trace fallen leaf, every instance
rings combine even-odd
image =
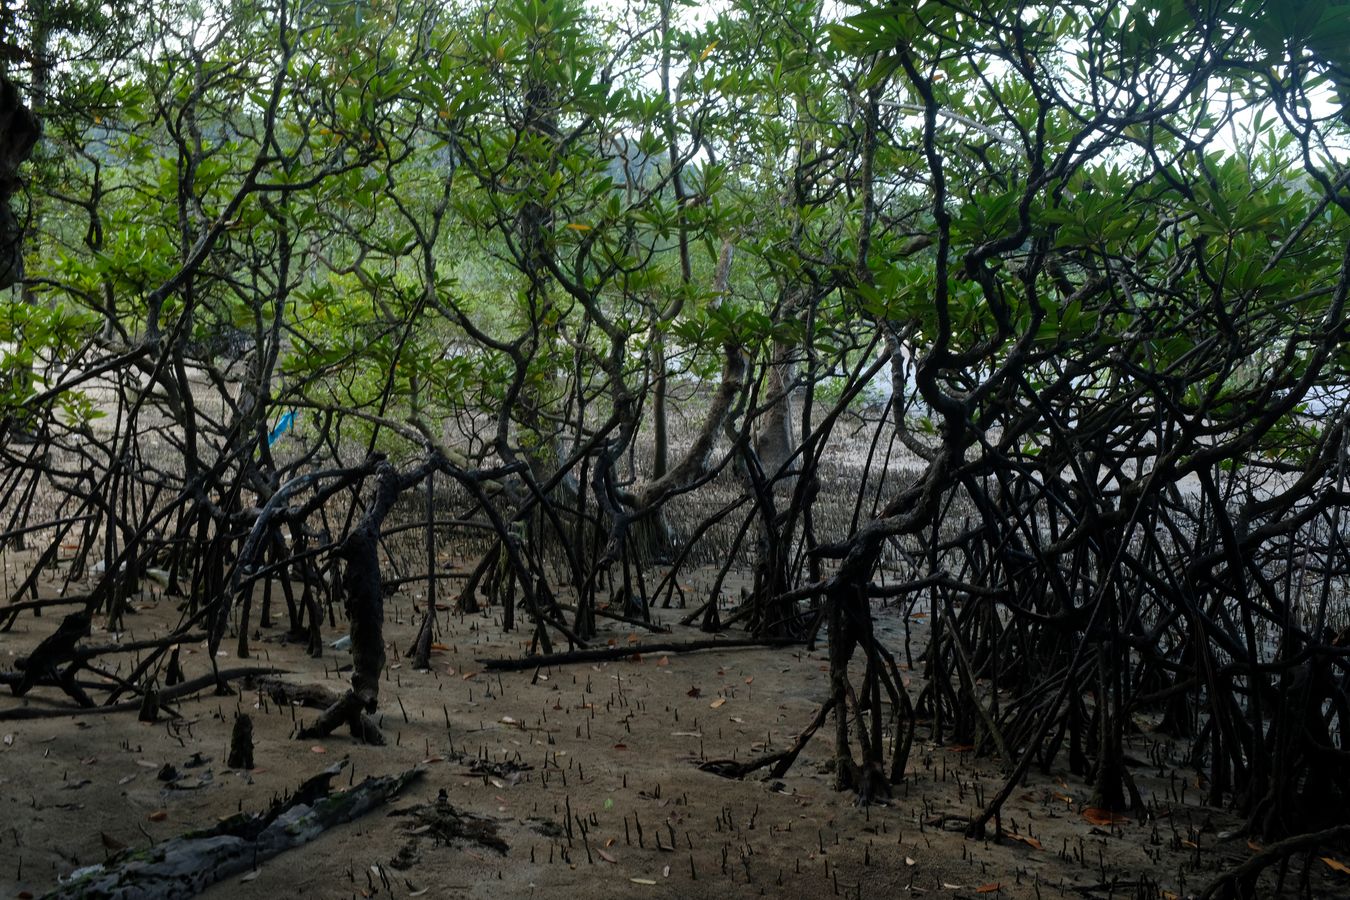
[[[1350,866],[1335,859],[1330,857],[1320,857],[1321,861],[1334,871],[1344,874],[1350,875]]]
[[[1128,817],[1102,808],[1088,807],[1082,810],[1082,817],[1091,824],[1101,826],[1123,824],[1130,821]]]
[[[1043,850],[1043,845],[1038,839],[1029,836],[1017,834],[1005,833],[1004,836],[1012,840],[1023,843],[1036,850]]]
[[[709,704],[710,708],[716,709],[722,707],[726,702],[726,698],[718,698]]]
[[[433,642],[430,647],[431,650],[445,652],[450,650],[449,646],[443,643],[437,642]]]
[[[14,742],[14,734],[10,733],[3,736],[3,742],[5,746],[12,746]]]
[[[905,857],[905,864],[912,867],[916,865],[916,860],[910,857]]]
[[[1253,851],[1258,852],[1263,849],[1262,845],[1255,840],[1249,839],[1247,843],[1248,848]]]
[[[654,880],[650,879],[633,877],[629,881],[636,884],[652,886],[658,883]]]
[[[147,817],[148,820],[154,822],[161,822],[167,819],[168,814],[166,810],[161,809],[150,813]]]
[[[258,878],[261,873],[261,869],[259,868],[251,871],[239,879],[241,883],[250,882]]]
[[[1001,890],[1001,883],[989,883],[976,888],[976,893],[993,893]]]
[[[318,754],[323,754],[327,752],[326,748],[319,745],[315,745],[310,747],[310,752]]]
[[[669,660],[667,656],[663,656],[657,661],[656,665],[659,667],[665,667],[669,665]]]
[[[753,683],[754,679],[754,675],[746,677],[745,684],[749,685]]]
[[[618,860],[613,855],[602,849],[597,848],[597,853],[603,861],[613,864],[617,864]]]

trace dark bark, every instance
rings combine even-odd
[[[386,803],[423,774],[419,767],[395,776],[368,777],[360,784],[342,793],[330,793],[330,781],[348,764],[344,761],[302,784],[292,796],[260,814],[238,814],[220,823],[180,836],[146,850],[124,850],[103,863],[76,871],[67,883],[46,895],[51,900],[66,898],[86,900],[131,900],[135,898],[168,898],[193,896],[210,885],[251,870],[287,850],[307,844],[331,828],[345,824]]]
[[[246,714],[237,714],[232,729],[227,764],[231,769],[254,769],[254,763],[253,725],[250,717]]]
[[[379,683],[386,661],[383,633],[384,600],[379,561],[380,527],[401,491],[407,487],[391,464],[380,460],[375,467],[376,483],[375,493],[363,515],[341,546],[338,554],[344,563],[342,586],[345,610],[348,618],[352,661],[351,688],[312,725],[302,730],[300,738],[324,737],[341,725],[346,725],[354,736],[367,743],[384,743],[377,726],[365,715],[377,711],[379,695]]]
[[[223,689],[232,680],[267,674],[283,674],[285,670],[269,666],[252,666],[217,671],[159,690],[159,705],[162,710],[165,704],[212,687]],[[98,715],[139,710],[142,706],[141,698],[122,702],[84,708],[46,708],[22,707],[0,711],[0,720],[21,720],[88,715]]]
[[[87,609],[66,616],[56,630],[39,644],[29,656],[19,661],[19,666],[23,671],[23,678],[10,686],[14,696],[23,696],[44,676],[55,674],[56,667],[75,658],[77,643],[90,633],[91,612]]]
[[[37,119],[21,100],[16,86],[7,78],[0,76],[0,289],[8,288],[23,279],[23,250],[25,232],[22,224],[10,206],[11,198],[22,188],[18,170],[21,164],[29,158],[41,133],[41,126]]]

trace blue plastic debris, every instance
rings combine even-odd
[[[271,446],[275,444],[285,432],[289,430],[293,424],[295,416],[295,412],[291,410],[282,415],[275,426],[270,433],[268,439],[268,445]]]

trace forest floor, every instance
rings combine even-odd
[[[256,689],[176,703],[181,718],[141,724],[134,712],[0,722],[0,898],[40,896],[78,867],[99,863],[120,847],[147,847],[237,812],[260,809],[341,757],[351,760],[342,782],[423,766],[424,776],[390,804],[206,891],[206,898],[527,897],[1182,897],[1198,894],[1216,875],[1253,854],[1235,814],[1206,806],[1198,779],[1144,723],[1130,741],[1136,778],[1151,811],[1110,820],[1085,811],[1091,787],[1065,771],[1033,772],[1005,805],[1002,840],[968,841],[963,824],[1004,783],[1000,763],[960,746],[934,746],[920,722],[905,782],[887,804],[861,808],[831,786],[832,725],[826,724],[783,779],[735,781],[698,770],[699,761],[782,749],[811,720],[826,692],[826,648],[724,649],[682,654],[643,651],[653,641],[707,638],[676,625],[670,635],[641,634],[612,621],[599,641],[634,651],[622,661],[499,673],[485,671],[479,659],[522,655],[529,634],[503,634],[497,610],[466,616],[442,612],[430,671],[415,671],[403,654],[415,633],[417,592],[392,596],[387,606],[388,678],[380,696],[387,747],[362,746],[344,734],[321,740],[295,740],[296,722],[313,721],[315,710],[279,707]],[[249,662],[276,665],[290,682],[343,690],[348,654],[327,648],[319,660],[272,628],[258,630]],[[147,595],[116,636],[96,617],[92,641],[133,640],[166,633],[179,619],[177,599]],[[9,669],[61,620],[59,611],[23,617],[0,640],[0,668]],[[440,792],[467,818],[469,837],[446,842],[437,837],[446,823],[399,814],[435,801]],[[235,714],[253,717],[256,769],[231,772],[225,762]],[[1350,879],[1315,857],[1308,860],[1311,896],[1350,896]],[[926,617],[878,609],[879,627],[895,647],[908,623],[922,647]],[[0,712],[53,706],[54,688],[38,688],[23,701],[0,694]],[[205,645],[181,648],[187,678],[208,672]],[[223,668],[240,665],[231,640],[216,661]],[[908,687],[916,697],[923,681],[916,670]],[[1296,883],[1304,862],[1299,858],[1288,877]]]

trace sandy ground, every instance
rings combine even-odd
[[[825,693],[825,649],[730,649],[688,654],[643,653],[644,636],[621,624],[603,638],[635,651],[630,660],[499,674],[485,673],[478,658],[520,655],[528,635],[503,633],[495,613],[463,617],[443,611],[431,671],[414,671],[400,652],[414,635],[416,592],[394,596],[386,609],[390,662],[382,696],[385,748],[360,746],[344,734],[319,741],[292,740],[297,722],[314,719],[314,710],[278,707],[255,690],[224,698],[208,694],[178,705],[182,718],[143,725],[130,713],[0,723],[0,897],[41,896],[77,867],[100,862],[120,846],[143,848],[242,809],[257,810],[338,759],[350,759],[339,785],[423,765],[425,776],[391,804],[206,892],[209,898],[484,897],[1161,897],[1196,895],[1215,874],[1252,854],[1231,813],[1201,806],[1196,774],[1144,730],[1131,741],[1137,776],[1154,813],[1096,826],[1080,813],[1090,787],[1063,771],[1034,772],[1004,808],[1003,827],[1024,840],[968,841],[959,822],[1002,785],[999,761],[975,758],[968,748],[932,746],[921,722],[907,780],[888,805],[860,808],[830,787],[828,724],[782,781],[731,781],[697,770],[700,759],[751,755],[785,746],[810,719]],[[435,800],[441,790],[455,808],[491,819],[508,848],[504,854],[475,842],[440,843],[401,811]],[[287,681],[342,689],[347,654],[332,650],[316,661],[273,629],[258,632],[253,655],[288,671]],[[0,635],[0,667],[8,669],[60,620],[50,612]],[[234,772],[225,766],[229,732],[239,711],[254,718],[256,769]],[[178,619],[175,600],[146,598],[123,639],[162,633]],[[1313,860],[1313,896],[1349,896],[1350,879]],[[52,688],[39,688],[24,701],[0,694],[0,711],[62,703]],[[205,647],[183,648],[187,678],[206,673]],[[900,612],[883,609],[880,619],[894,645],[903,640]],[[679,627],[661,640],[707,637]],[[156,776],[167,763],[180,775],[171,785]],[[221,667],[240,664],[231,641]],[[485,772],[474,760],[506,764]],[[96,620],[94,640],[110,639]],[[921,643],[926,623],[911,621]]]

